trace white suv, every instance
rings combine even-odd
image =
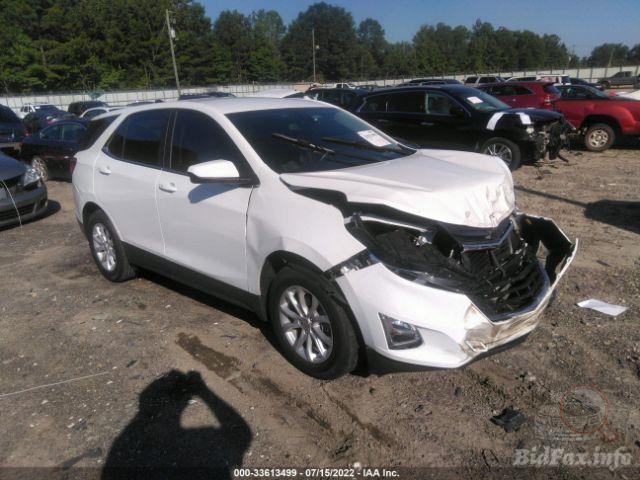
[[[73,181],[76,215],[87,237],[98,269],[111,281],[124,281],[134,276],[138,268],[149,269],[247,307],[271,323],[286,357],[303,372],[319,378],[334,378],[353,370],[359,358],[422,366],[453,368],[466,364],[491,349],[519,339],[534,329],[558,282],[573,257],[576,246],[549,220],[516,213],[511,173],[500,159],[475,153],[410,149],[348,112],[326,104],[300,99],[232,98],[158,104],[104,114],[90,122],[86,149],[77,153]],[[536,256],[546,254],[546,265]]]

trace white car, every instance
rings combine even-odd
[[[80,119],[81,118],[89,120],[102,114],[113,111],[122,109],[124,107],[95,107],[86,110],[80,115]]]
[[[502,77],[495,75],[479,75],[477,76],[469,76],[464,80],[464,84],[468,86],[478,85],[482,84],[504,82],[504,80]]]
[[[52,104],[38,103],[30,103],[28,104],[24,104],[20,109],[18,113],[19,118],[23,119],[27,115],[42,109],[43,110],[58,110],[58,108]]]
[[[88,128],[86,149],[77,153],[72,182],[76,213],[98,268],[107,279],[118,282],[132,278],[140,266],[250,308],[271,325],[286,357],[304,373],[327,380],[351,372],[365,353],[370,361],[383,360],[397,366],[459,367],[500,346],[522,338],[537,326],[542,312],[577,249],[551,220],[526,215],[516,211],[511,173],[500,159],[475,153],[410,149],[353,115],[332,105],[301,99],[233,98],[157,104],[96,117]],[[546,265],[537,257],[546,251]]]

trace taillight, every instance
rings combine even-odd
[[[72,157],[69,161],[69,170],[72,175],[76,166],[77,160],[75,157]]]
[[[552,109],[555,101],[555,97],[551,95],[546,95],[548,96],[545,96],[542,103],[542,107],[548,109]]]

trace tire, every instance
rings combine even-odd
[[[34,156],[30,163],[31,167],[35,169],[40,175],[42,181],[46,181],[50,178],[48,169],[45,162],[39,156]]]
[[[323,380],[335,379],[353,371],[357,364],[359,347],[357,337],[347,311],[337,300],[341,295],[332,284],[318,274],[304,268],[285,267],[277,275],[271,284],[268,297],[268,306],[269,316],[275,335],[286,358],[298,369],[308,375]],[[297,322],[300,327],[285,328]],[[321,344],[324,348],[324,353],[320,348]],[[307,315],[301,315],[296,312],[301,312]],[[328,343],[327,338],[333,341]],[[317,300],[315,304],[313,298]]]
[[[92,255],[95,262],[101,273],[109,280],[113,282],[122,282],[130,279],[136,276],[136,271],[129,263],[121,240],[109,219],[103,211],[99,210],[91,214],[87,222],[86,229]]]
[[[615,131],[610,125],[602,123],[597,123],[588,127],[584,137],[584,145],[587,150],[595,152],[601,152],[606,150],[612,146],[615,141]]]
[[[486,141],[482,146],[480,152],[486,154],[496,156],[502,159],[511,171],[512,171],[518,168],[521,162],[521,151],[519,146],[513,142],[507,139],[499,137],[495,137]]]

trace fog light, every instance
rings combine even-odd
[[[416,327],[410,324],[379,313],[380,320],[381,320],[386,337],[388,346],[391,349],[404,349],[417,347],[423,343],[422,338]]]

